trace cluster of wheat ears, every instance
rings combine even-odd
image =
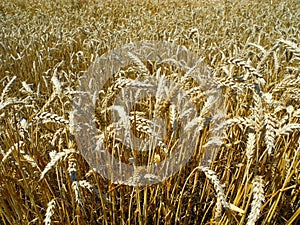
[[[162,0],[148,1],[56,0],[52,1],[13,0],[0,3],[0,174],[0,224],[249,224],[299,224],[300,220],[300,39],[300,4],[299,0],[281,1],[237,1],[233,0],[215,1],[172,1]],[[82,155],[75,138],[71,119],[76,88],[96,58],[116,47],[143,40],[166,41],[181,46],[198,55],[207,69],[211,81],[222,93],[226,116],[223,122],[214,127],[210,125],[212,108],[209,90],[204,91],[195,79],[172,65],[143,61],[131,54],[132,64],[113,75],[99,95],[95,97],[95,123],[99,131],[99,140],[114,157],[129,164],[142,164],[162,162],[177,144],[176,140],[182,135],[175,126],[181,127],[180,117],[190,109],[179,109],[168,100],[174,93],[161,88],[156,90],[167,95],[163,98],[141,97],[126,117],[126,127],[143,140],[157,135],[152,122],[156,115],[162,118],[166,125],[166,136],[158,141],[154,151],[127,148],[116,136],[116,130],[123,126],[109,118],[113,110],[122,111],[114,102],[124,88],[142,88],[150,84],[141,81],[162,75],[187,93],[196,108],[197,116],[188,126],[197,126],[193,157],[176,173],[161,182],[148,186],[133,186],[111,182],[91,167]],[[209,140],[218,146],[211,164],[202,165],[203,152]],[[212,129],[222,131],[220,136],[210,140]],[[137,182],[134,176],[130,182]]]

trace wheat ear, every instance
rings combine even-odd
[[[253,200],[251,204],[251,209],[250,213],[248,217],[247,225],[255,225],[255,224],[259,218],[260,214],[260,208],[261,208],[264,201],[265,201],[264,192],[264,187],[263,180],[261,176],[256,176],[254,179],[253,186],[252,191],[253,189]]]
[[[52,223],[51,218],[54,213],[54,209],[56,204],[55,199],[52,199],[47,205],[46,213],[44,221],[45,225],[51,225]]]
[[[211,182],[212,183],[217,194],[217,198],[221,203],[224,208],[230,208],[230,206],[226,200],[225,194],[223,189],[220,183],[220,181],[217,176],[215,171],[211,170],[207,167],[199,166],[200,167],[196,167],[201,170]]]

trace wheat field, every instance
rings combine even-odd
[[[13,0],[0,2],[0,214],[0,224],[176,224],[270,224],[300,224],[300,17],[300,1],[214,0],[209,1],[167,0],[112,1],[96,0]],[[193,156],[178,172],[159,183],[146,186],[133,186],[113,182],[94,170],[83,156],[74,137],[74,130],[71,124],[72,103],[77,85],[98,57],[119,46],[143,40],[156,41],[166,41],[184,47],[202,59],[213,82],[222,93],[226,115],[223,122],[214,127],[209,124],[212,107],[205,91],[182,71],[165,64],[155,66],[132,55],[133,63],[115,74],[98,97],[95,117],[100,139],[111,154],[129,164],[132,156],[142,164],[146,162],[158,163],[166,158],[178,139],[174,124],[179,120],[178,109],[165,99],[143,98],[135,106],[128,118],[127,128],[133,130],[136,136],[148,139],[152,134],[151,121],[155,115],[161,116],[168,125],[166,138],[158,142],[158,147],[152,152],[127,149],[115,138],[115,125],[109,117],[115,97],[125,87],[140,87],[144,85],[137,78],[146,78],[162,72],[166,78],[176,83],[178,87],[185,91],[196,106],[198,118],[193,123],[197,130]],[[204,147],[214,129],[222,130],[222,134],[214,139],[218,147],[211,164],[202,165]]]

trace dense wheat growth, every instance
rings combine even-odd
[[[0,2],[0,224],[200,224],[300,224],[300,10],[300,0],[270,0],[266,1],[246,0],[177,1],[157,0],[122,1],[86,0],[13,0]],[[181,46],[196,54],[210,76],[209,83],[222,92],[225,115],[224,121],[212,124],[220,114],[212,115],[216,109],[214,93],[198,82],[203,74],[195,74],[192,69],[187,72],[178,68],[169,62],[160,63],[141,60],[135,53],[127,53],[133,63],[114,73],[101,91],[90,100],[95,103],[95,121],[98,131],[98,140],[113,157],[138,168],[125,183],[113,183],[96,171],[84,158],[74,136],[73,115],[74,96],[85,95],[76,89],[81,82],[94,86],[93,80],[85,80],[85,75],[96,59],[111,49],[131,43],[144,40],[155,41],[166,41]],[[162,178],[145,173],[138,166],[163,162],[174,149],[181,146],[178,140],[183,135],[195,135],[193,155],[185,165],[174,175],[160,182]],[[150,89],[155,86],[159,87],[152,97],[141,95],[129,113],[125,113],[124,108],[114,102],[122,96],[122,89],[132,89],[138,96],[141,89]],[[125,143],[116,136],[121,129],[126,137],[131,133],[144,140],[152,138],[156,148],[150,148],[145,142],[142,149],[129,148],[133,143]],[[195,117],[184,124],[180,121],[192,112],[188,105],[178,107],[170,101],[182,89],[195,107]],[[216,150],[212,163],[203,165],[204,148],[214,145]],[[141,183],[141,177],[157,180],[157,184],[146,186],[129,186]],[[161,128],[154,122],[157,117],[161,117],[167,126]],[[122,118],[117,121],[112,121],[111,114]],[[166,88],[167,81],[172,81],[175,85]],[[220,134],[210,138],[215,133]]]

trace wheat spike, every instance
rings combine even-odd
[[[298,109],[293,112],[293,117],[295,117],[299,118],[300,116],[300,109]]]
[[[153,85],[138,81],[139,80],[128,79],[130,78],[125,78],[121,77],[123,78],[118,78],[115,83],[113,87],[112,86],[112,91],[117,91],[125,87],[129,87],[144,88],[152,88],[153,86]]]
[[[78,205],[83,205],[82,196],[80,188],[78,181],[73,181],[72,184],[72,188],[74,192],[75,196],[75,200]]]
[[[258,71],[253,67],[246,62],[242,59],[238,58],[232,58],[227,61],[230,64],[236,65],[250,72],[250,74],[251,74],[258,79],[258,82],[263,85],[265,84],[265,82],[264,78],[260,72]]]
[[[265,116],[265,123],[266,127],[265,138],[265,142],[267,147],[266,150],[269,155],[273,152],[272,151],[275,147],[276,128],[276,118],[274,118],[274,116],[269,113],[268,112]]]
[[[7,84],[4,88],[1,95],[0,100],[1,104],[3,104],[6,96],[8,92],[16,78],[16,76],[14,76]]]
[[[300,49],[297,45],[297,44],[291,41],[287,40],[279,39],[278,42],[281,43],[290,51],[299,59],[300,59]]]
[[[38,165],[37,164],[31,156],[27,154],[22,150],[20,150],[20,152],[24,159],[33,167],[37,167],[38,169]]]
[[[284,125],[285,126],[279,128],[277,131],[276,135],[278,136],[283,135],[289,135],[290,132],[291,134],[294,130],[299,129],[300,129],[300,123],[291,123]]]
[[[218,85],[218,87],[226,87],[231,89],[238,90],[240,92],[244,91],[243,90],[243,89],[242,85],[238,85],[236,81],[234,81],[234,79],[230,76],[225,76],[227,77],[215,78],[215,79]]]
[[[6,161],[9,156],[10,156],[13,151],[18,149],[23,146],[24,146],[24,142],[23,141],[19,141],[19,142],[14,144],[14,145],[9,148],[9,149],[5,154],[1,162],[2,162],[2,163]]]
[[[80,180],[78,183],[80,187],[82,187],[87,189],[92,193],[94,190],[94,186],[87,181],[85,180]]]
[[[255,47],[258,49],[265,55],[267,52],[264,48],[264,47],[258,44],[248,42],[247,45]]]
[[[24,81],[23,80],[22,85],[23,87],[27,93],[33,94],[34,92],[33,91],[28,84]]]
[[[146,66],[137,56],[130,52],[127,53],[130,59],[133,60],[133,61],[136,65],[137,66],[139,71],[140,71],[142,76],[146,76],[151,74],[150,73],[147,67]]]
[[[65,125],[69,125],[69,121],[60,116],[56,114],[52,114],[47,112],[45,112],[38,114],[35,118],[35,120],[41,120],[42,123],[54,122],[55,123]]]
[[[28,133],[28,124],[26,119],[25,118],[21,118],[20,120],[19,118],[17,125],[18,125],[18,129],[21,137],[23,138],[21,139],[25,139],[25,134]]]
[[[44,221],[45,225],[51,225],[52,223],[51,217],[52,217],[54,213],[54,209],[56,205],[55,199],[52,199],[47,205],[46,213]]]
[[[68,158],[68,171],[70,176],[71,182],[73,182],[77,180],[77,161],[73,154],[71,154]]]
[[[274,45],[264,54],[262,58],[259,62],[257,66],[257,70],[261,72],[262,70],[263,72],[264,66],[266,63],[267,59],[271,56],[273,52],[275,52],[278,47],[279,47],[278,43],[278,42],[274,44],[276,45]]]
[[[220,124],[216,129],[218,131],[225,127],[231,126],[233,125],[237,125],[247,127],[254,127],[255,125],[254,121],[250,118],[236,117],[235,118],[229,119]]]
[[[46,166],[42,172],[40,176],[39,182],[40,181],[41,181],[49,170],[63,157],[66,155],[66,152],[59,152],[53,151],[49,153],[51,160]]]
[[[178,114],[176,108],[177,107],[173,104],[171,104],[169,108],[169,118],[170,124],[173,130],[176,130],[177,126],[177,120]]]
[[[209,180],[210,180],[214,187],[215,191],[216,191],[218,200],[219,200],[224,208],[228,208],[230,207],[226,199],[224,191],[216,174],[213,170],[211,170],[207,167],[199,166],[197,168],[204,172],[204,173]]]
[[[247,164],[249,165],[254,153],[255,147],[256,138],[254,133],[250,133],[249,132],[247,141],[246,150]]]
[[[197,126],[196,132],[198,132],[204,129],[205,125],[205,123],[207,120],[208,119],[204,116],[208,114],[209,114],[211,108],[213,107],[216,100],[215,97],[211,96],[209,97],[208,97],[202,108],[199,116],[193,119],[186,124],[185,129],[184,127],[185,132],[188,132],[192,127]]]
[[[255,225],[255,224],[259,218],[260,214],[260,209],[262,206],[262,204],[265,200],[264,191],[264,187],[263,180],[261,176],[257,176],[254,178],[252,191],[253,193],[253,200],[251,204],[251,209],[250,213],[248,217],[247,225]]]
[[[253,91],[253,97],[254,103],[253,112],[255,121],[255,125],[254,126],[256,131],[259,132],[261,131],[264,125],[264,117],[262,99],[262,94],[259,85],[255,85],[255,89]]]
[[[73,149],[65,149],[63,150],[65,151],[61,152],[52,151],[49,153],[51,160],[46,166],[42,172],[40,176],[39,182],[40,181],[41,181],[49,170],[54,166],[55,166],[57,162],[63,158],[64,156],[68,156],[70,154],[75,152],[75,150]]]

